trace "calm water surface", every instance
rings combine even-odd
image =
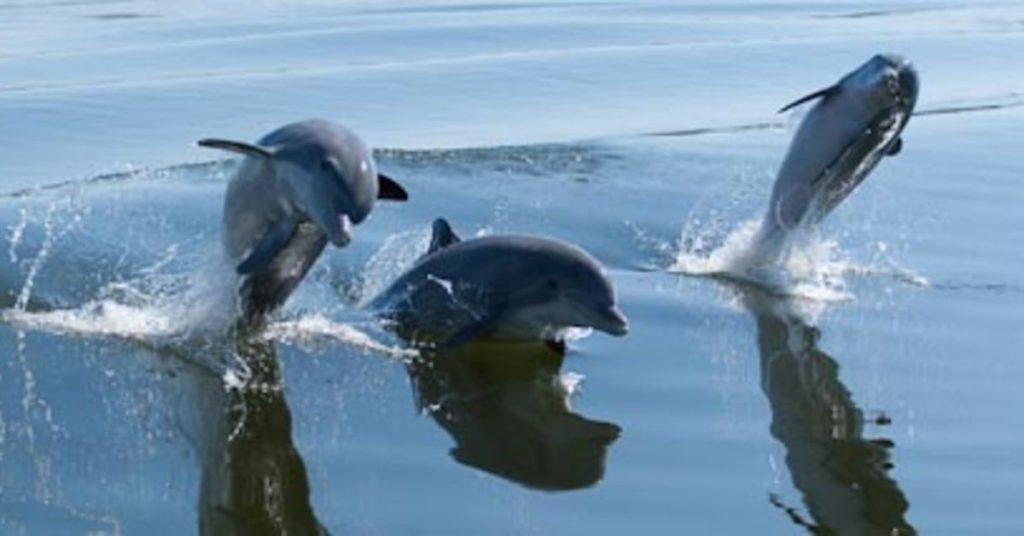
[[[0,227],[0,532],[7,534],[171,534],[326,530],[333,534],[789,534],[1019,534],[1024,532],[1024,419],[1021,251],[1024,7],[1011,2],[573,2],[175,3],[112,0],[0,3]],[[412,203],[379,206],[345,250],[329,250],[266,334],[232,333],[226,328],[218,237],[221,199],[235,162],[191,145],[200,136],[255,138],[283,123],[313,115],[343,121],[377,147],[380,166],[410,189]],[[419,361],[359,307],[426,249],[430,220],[447,216],[461,233],[536,233],[577,242],[607,264],[633,328],[626,339],[596,334],[572,341],[564,357],[543,348],[477,346]],[[741,247],[744,228],[762,213],[777,168],[798,118],[773,114],[780,105],[833,81],[880,50],[906,54],[918,65],[923,89],[900,156],[888,158],[803,248],[782,293],[699,275]]]

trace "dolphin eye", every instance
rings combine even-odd
[[[545,282],[545,286],[550,290],[551,290],[555,291],[559,289],[559,285],[557,281],[554,279],[549,279]]]
[[[335,169],[333,163],[329,160],[324,159],[320,163],[320,167],[321,171],[326,172],[331,172]]]

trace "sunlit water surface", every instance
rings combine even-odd
[[[532,2],[220,3],[113,1],[0,2],[0,230],[0,532],[7,534],[168,534],[320,530],[338,534],[788,534],[812,531],[858,534],[1020,534],[1024,529],[1024,398],[1022,249],[1020,132],[1024,126],[1024,7],[1001,2]],[[230,289],[218,244],[221,200],[235,162],[191,145],[203,135],[253,139],[286,121],[317,116],[345,122],[378,148],[379,165],[411,191],[408,205],[380,205],[345,250],[328,250],[276,321],[261,335],[230,330]],[[597,333],[571,341],[565,358],[544,348],[480,346],[420,360],[359,307],[426,250],[431,219],[445,216],[465,235],[533,232],[579,243],[607,265],[633,329],[625,339]],[[923,89],[900,156],[887,159],[779,272],[757,285],[720,275],[746,248],[797,120],[772,111],[887,49],[907,55],[918,65]]]

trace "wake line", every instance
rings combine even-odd
[[[373,150],[374,157],[383,160],[393,160],[399,163],[433,161],[456,163],[470,163],[486,160],[497,164],[531,166],[562,159],[573,162],[578,165],[599,164],[602,156],[596,149],[595,143],[617,138],[613,136],[578,140],[574,142],[500,145],[479,147],[423,148],[412,149],[394,148],[377,148]],[[147,167],[106,173],[39,186],[34,186],[0,193],[0,199],[19,199],[50,192],[96,184],[123,182],[135,180],[166,180],[171,174],[211,169],[232,165],[236,160],[230,158],[181,163],[160,167]],[[1024,94],[1015,92],[999,96],[956,102],[941,103],[915,111],[913,117],[989,112],[1024,107]],[[787,122],[783,120],[716,126],[708,126],[646,132],[623,137],[690,137],[765,131],[774,129],[785,130]]]
[[[321,340],[337,341],[353,347],[378,353],[388,357],[404,360],[418,356],[419,352],[413,349],[390,345],[377,341],[367,333],[347,323],[337,322],[319,314],[314,313],[291,320],[282,320],[271,323],[263,336],[268,340],[276,340],[306,348],[315,344]]]
[[[984,99],[979,99],[954,103],[937,104],[914,112],[911,117],[972,113],[1004,110],[1024,106],[1024,95],[1017,93],[1010,94]],[[786,128],[787,121],[772,121],[709,127],[697,127],[673,130],[657,131],[637,134],[641,137],[684,137],[762,131],[776,129],[782,130]]]
[[[114,172],[107,172],[88,177],[29,187],[6,192],[0,192],[0,199],[19,199],[31,197],[42,194],[56,192],[93,185],[135,181],[156,181],[166,179],[173,173],[212,169],[230,164],[231,159],[222,159],[183,163],[154,168],[146,167]]]
[[[582,168],[586,171],[600,163],[603,158],[615,158],[599,150],[594,141],[583,141],[573,143],[547,143],[454,148],[378,148],[373,151],[374,158],[398,165],[486,164],[502,171],[514,168],[518,172],[535,176],[546,176],[550,168],[565,171],[565,166],[571,166],[567,173]],[[0,199],[22,199],[40,195],[91,186],[133,182],[153,182],[173,180],[191,184],[216,183],[227,182],[217,172],[231,170],[238,161],[237,157],[220,159],[194,161],[155,167],[144,167],[108,172],[47,184],[21,188],[0,193]]]
[[[179,324],[172,315],[162,314],[154,308],[137,308],[105,300],[98,302],[91,302],[79,308],[32,311],[16,308],[0,310],[0,322],[22,329],[60,335],[88,338],[108,338],[142,344],[149,349],[163,351],[198,342],[216,340],[228,333],[210,333],[189,337],[187,328]],[[279,320],[269,324],[261,337],[309,350],[323,341],[339,342],[351,347],[398,359],[407,359],[420,355],[416,350],[390,345],[377,340],[369,334],[348,323],[334,321],[318,313],[289,320]]]

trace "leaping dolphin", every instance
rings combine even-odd
[[[616,336],[626,335],[629,321],[617,306],[614,288],[598,261],[577,246],[545,238],[525,236],[490,236],[461,241],[444,218],[434,221],[432,242],[427,254],[369,305],[397,323],[398,332],[417,342],[440,343],[441,347],[449,348],[483,337],[505,340],[537,340],[560,341],[568,327],[591,327]]]
[[[247,156],[228,186],[224,206],[222,236],[225,250],[243,279],[240,290],[241,308],[246,319],[253,320],[272,312],[287,299],[329,242],[338,247],[346,246],[352,238],[352,227],[367,218],[377,199],[404,201],[409,197],[401,185],[378,171],[370,150],[356,134],[341,125],[322,120],[306,120],[284,126],[266,135],[255,144],[214,138],[199,139],[198,145],[231,151]]]
[[[783,112],[808,101],[817,100],[800,124],[777,176],[767,213],[761,227],[758,245],[769,259],[777,256],[787,234],[796,229],[817,224],[847,197],[867,176],[883,156],[898,154],[902,147],[901,133],[912,115],[918,93],[918,76],[910,61],[898,55],[878,54],[830,87],[811,93],[782,108]]]

